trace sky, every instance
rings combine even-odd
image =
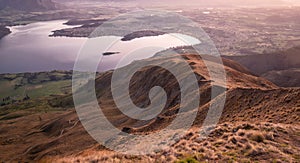
[[[175,4],[182,5],[187,5],[189,4],[203,6],[221,6],[219,7],[226,6],[232,6],[230,5],[237,6],[265,6],[284,5],[298,5],[300,4],[300,0],[183,0],[153,0],[149,1],[143,0],[136,0],[139,1],[143,1],[143,3],[160,4],[168,4],[177,5]]]
[[[284,5],[285,6],[289,6],[300,5],[300,0],[76,0],[82,2],[86,1],[101,2],[111,2],[115,3],[122,2],[127,2],[132,3],[143,6],[147,5],[154,6],[177,6],[175,5],[181,6],[185,6],[206,7],[226,7],[239,6],[248,7],[246,6],[252,7],[273,6],[280,6]],[[70,0],[52,0],[55,1],[72,1]]]
[[[97,5],[106,4],[113,6],[138,6],[147,8],[148,7],[172,7],[179,8],[177,7],[196,8],[220,8],[243,7],[249,7],[253,8],[258,7],[267,7],[290,6],[300,6],[300,0],[53,0],[51,1],[61,2],[59,3],[68,2],[74,2],[74,1],[87,3],[85,2],[93,2],[89,4],[92,5],[96,5],[95,1],[96,2],[98,2]]]

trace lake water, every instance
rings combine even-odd
[[[23,26],[18,26],[10,27],[12,33],[0,40],[0,73],[4,73],[11,72],[9,73],[22,72],[29,72],[46,71],[58,69],[61,70],[71,70],[73,66],[74,58],[76,58],[78,52],[80,48],[86,40],[85,38],[78,38],[56,37],[49,37],[49,35],[53,33],[51,31],[64,28],[69,28],[71,27],[63,24],[67,21],[63,20],[57,21],[51,21],[34,23]]]
[[[78,53],[88,38],[48,37],[55,30],[66,28],[70,28],[73,26],[63,25],[67,20],[58,20],[56,21],[39,22],[21,26],[10,27],[12,33],[0,40],[0,73],[38,72],[42,71],[61,70],[72,70],[75,61]],[[184,40],[192,41],[196,44],[198,41],[175,33],[176,37],[169,35],[165,35],[149,37],[139,38],[129,41],[119,41],[109,48],[109,51],[116,52],[120,52],[120,53],[108,56],[104,56],[99,65],[99,71],[112,70],[123,56],[139,49],[144,49],[139,56],[135,56],[128,60],[127,64],[134,60],[141,59],[153,56],[156,53],[164,49],[188,44]],[[105,41],[106,37],[102,37],[101,40]],[[149,46],[154,48],[147,48]]]

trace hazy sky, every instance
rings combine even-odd
[[[136,0],[139,1],[143,1],[144,3],[153,4],[169,4],[176,5],[174,4],[186,5],[193,4],[191,5],[210,6],[208,5],[217,6],[228,6],[232,5],[237,6],[235,5],[244,6],[263,6],[282,5],[298,5],[300,4],[300,0],[183,0],[153,0],[149,1],[141,0]]]
[[[85,2],[90,1],[94,3],[96,2],[105,3],[112,3],[112,5],[117,5],[124,2],[135,6],[171,6],[169,7],[179,6],[202,7],[239,7],[237,6],[248,7],[246,6],[253,7],[274,6],[287,6],[300,5],[300,0],[76,0],[78,1]],[[60,2],[69,1],[74,2],[74,0],[52,0],[55,1]]]

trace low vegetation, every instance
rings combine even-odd
[[[67,94],[71,93],[71,84],[72,72],[66,71],[54,71],[50,72],[32,73],[10,74],[1,74],[0,77],[0,105],[3,106],[15,103],[19,103],[31,99],[37,99],[43,97],[47,97]]]

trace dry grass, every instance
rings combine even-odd
[[[78,156],[72,156],[65,158],[60,158],[54,161],[57,162],[77,162],[75,161],[84,162],[113,162],[174,162],[181,163],[216,162],[240,162],[244,163],[257,162],[299,162],[299,135],[297,138],[297,134],[300,130],[299,124],[295,126],[287,125],[282,125],[266,123],[250,124],[245,123],[241,124],[229,125],[227,124],[219,125],[206,139],[200,140],[198,136],[199,130],[195,128],[171,147],[170,149],[156,153],[156,154],[144,156],[129,156],[113,153],[115,152],[100,151],[96,152],[93,150],[87,150],[90,154],[81,154]],[[249,126],[252,126],[250,130]]]
[[[75,110],[56,113],[39,113],[32,115],[16,117],[0,120],[0,137],[1,142],[0,151],[4,151],[0,156],[3,161],[37,161],[41,160],[45,162],[133,162],[171,162],[193,158],[200,162],[249,162],[272,161],[271,157],[283,162],[299,162],[300,132],[299,127],[300,117],[299,102],[300,89],[281,89],[266,80],[253,75],[239,65],[231,61],[224,60],[228,83],[227,98],[219,126],[204,140],[199,139],[199,127],[203,122],[212,101],[210,97],[211,83],[204,63],[199,60],[199,56],[192,55],[184,57],[192,64],[195,72],[199,79],[201,99],[197,117],[192,130],[169,149],[164,151],[158,151],[154,154],[145,156],[131,156],[118,154],[98,146],[96,141],[91,138],[79,122]],[[132,119],[121,113],[114,103],[110,91],[110,81],[112,72],[106,72],[100,75],[96,81],[97,96],[103,112],[112,123],[120,129],[128,128],[132,132],[140,134],[148,134],[166,127],[175,116],[179,107],[177,98],[180,97],[180,92],[176,88],[176,80],[165,70],[158,68],[145,67],[141,72],[134,75],[133,83],[130,87],[133,102],[139,106],[147,106],[149,101],[148,92],[154,85],[161,85],[166,91],[169,96],[166,107],[159,117],[147,123]],[[177,57],[170,57],[163,60],[152,58],[153,62],[178,62]],[[147,74],[158,74],[157,78]],[[126,73],[128,67],[124,67],[124,73]],[[70,98],[61,98],[69,102]],[[176,68],[180,69],[179,65],[175,63]],[[9,115],[0,115],[4,117]]]

